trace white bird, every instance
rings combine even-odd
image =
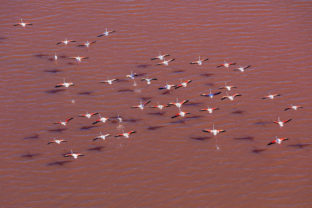
[[[168,66],[170,62],[174,61],[176,59],[172,59],[166,60],[164,59],[163,61],[155,65],[163,65]]]
[[[105,122],[111,119],[107,117],[102,117],[101,116],[99,113],[99,117],[101,117],[94,122],[91,124],[96,124],[100,122],[105,123],[107,123]]]
[[[126,138],[129,138],[131,134],[136,133],[136,131],[130,131],[125,133],[124,133],[114,136],[117,137],[121,137],[122,136]]]
[[[68,88],[71,86],[74,86],[74,83],[72,82],[66,82],[64,78],[64,80],[63,83],[60,83],[55,86],[55,88],[63,87]]]
[[[220,89],[227,89],[225,90],[231,91],[232,88],[237,88],[237,87],[229,85],[227,85],[226,81],[224,86],[219,88]]]
[[[279,117],[278,117],[277,121],[272,121],[277,124],[281,127],[283,127],[285,123],[287,123],[291,121],[293,119],[289,119],[287,120],[281,121]]]
[[[74,153],[71,149],[71,153],[64,154],[64,157],[73,157],[74,159],[78,159],[79,156],[86,156],[80,153]]]
[[[83,59],[87,59],[90,57],[83,57],[78,56],[74,57],[69,57],[69,59],[75,59],[78,63],[82,62]]]
[[[62,41],[56,43],[56,45],[62,44],[67,45],[71,42],[78,42],[74,40],[70,40],[66,39]]]
[[[131,70],[131,74],[126,75],[126,77],[131,79],[134,80],[136,76],[138,76],[135,72],[134,74]]]
[[[197,61],[190,62],[190,64],[193,64],[202,65],[204,61],[210,60],[208,58],[204,59],[200,59],[200,55],[199,58]]]
[[[61,144],[63,142],[68,142],[66,140],[60,139],[54,139],[51,141],[47,143],[49,144],[53,144],[53,143],[57,144]]]
[[[112,85],[114,81],[118,81],[120,79],[110,79],[108,80],[100,81],[100,83],[108,83],[106,84]]]
[[[296,105],[291,105],[291,106],[284,109],[284,111],[291,110],[289,109],[298,110],[300,108],[304,108],[302,106]]]
[[[75,118],[72,117],[67,119],[64,121],[56,122],[53,124],[59,124],[63,126],[65,126],[69,123],[68,122]]]
[[[153,60],[159,59],[160,60],[164,60],[165,57],[170,56],[169,54],[160,54],[159,52],[159,55],[153,58],[150,59]]]
[[[24,22],[21,18],[20,21],[20,22],[13,25],[14,26],[21,26],[25,28],[27,25],[34,25],[31,23]]]
[[[106,32],[104,32],[101,34],[96,37],[98,37],[107,36],[112,33],[117,32],[114,30],[108,31],[107,27],[105,31]]]
[[[250,65],[243,67],[239,67],[235,69],[234,70],[234,71],[245,72],[246,70],[247,69],[251,67],[251,65]],[[250,68],[250,70],[251,70],[251,69]]]
[[[102,134],[100,131],[100,135],[94,138],[93,141],[95,141],[99,139],[103,140],[103,141],[108,137],[112,135],[108,134]]]
[[[228,99],[231,101],[233,101],[236,96],[242,96],[242,95],[238,93],[234,93],[236,94],[230,95],[226,94],[228,95],[222,97],[221,100],[223,100],[227,98]]]
[[[140,104],[135,106],[130,107],[132,108],[138,108],[142,110],[143,110],[145,106],[151,102],[151,100],[148,101],[144,103],[141,101],[140,100]]]
[[[156,80],[158,79],[156,78],[142,78],[141,81],[146,81],[149,86],[151,83],[151,81]]]
[[[96,41],[92,41],[92,42],[87,41],[84,43],[77,46],[80,47],[87,47],[87,48],[92,44],[96,43]]]
[[[213,125],[213,129],[205,129],[201,131],[211,133],[215,136],[220,133],[226,132],[226,130],[223,130],[219,129],[219,130],[214,128],[214,123]]]
[[[281,94],[272,94],[268,95],[264,97],[261,98],[263,99],[271,99],[272,100],[276,97],[281,96]]]

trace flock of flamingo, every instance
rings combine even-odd
[[[170,117],[173,119],[179,117],[184,118],[191,113],[182,110],[183,105],[189,102],[189,100],[184,100],[180,102],[177,100],[176,102],[172,102],[165,104],[160,104],[149,106],[149,108],[155,108],[161,110],[169,107],[174,106],[178,109],[178,113]],[[100,117],[92,123],[94,125],[114,120],[120,123],[123,122],[123,118],[120,116],[108,118],[109,117],[102,117],[99,112],[94,112],[92,113],[81,114],[77,117],[84,117],[89,119],[94,116],[98,115]],[[238,97],[243,95],[239,93],[229,94],[232,90],[238,87],[225,84],[224,86],[217,88],[221,90],[225,90],[226,94],[219,99],[223,100],[228,99],[229,101],[233,101]],[[186,88],[193,80],[186,80],[178,84],[167,84],[162,87],[158,87],[159,90],[165,90],[169,92],[180,88]],[[158,56],[151,58],[151,61],[156,60],[161,61],[155,65],[159,65],[168,66],[171,62],[175,61],[175,58],[167,59],[165,58],[171,55],[167,54],[159,54]],[[227,131],[223,129],[215,129],[214,124],[211,129],[203,129],[202,131],[216,136]],[[289,139],[286,137],[276,137],[266,145],[279,144]],[[68,88],[74,86],[74,83],[65,81],[64,79],[63,83],[56,84],[54,88]],[[212,99],[222,93],[221,91],[213,92],[210,89],[209,93],[200,94],[200,96],[208,97]],[[75,159],[85,154],[71,151],[62,155],[65,157],[71,157]],[[136,108],[142,110],[151,103],[151,99],[145,102],[142,101],[137,105],[129,107]],[[278,117],[277,121],[272,121],[281,128],[285,126],[285,124],[291,121],[293,119],[282,120]],[[225,62],[215,67],[219,68],[222,67],[229,69],[233,66],[238,65],[234,62]],[[75,117],[71,117],[61,121],[53,123],[62,126],[67,126]],[[130,131],[115,135],[115,137],[119,137],[130,138],[130,135],[136,133],[135,129]],[[206,58],[202,59],[199,56],[198,60],[189,63],[193,65],[202,65],[210,59]],[[232,70],[240,72],[245,72],[250,69],[251,65],[246,65],[248,66],[233,68]],[[104,140],[113,135],[109,134],[101,134],[97,136],[92,141],[100,140]],[[296,111],[304,107],[297,105],[291,105],[283,110],[285,111],[292,110]],[[205,111],[211,114],[216,110],[221,110],[216,107],[208,107],[203,109],[199,109],[199,111]],[[75,60],[79,63],[86,59],[90,58],[88,57],[75,56],[77,57],[64,57],[66,58]],[[60,144],[68,141],[61,139],[54,138],[47,144]],[[58,45],[67,45],[78,41],[65,39],[65,40],[55,43]],[[116,78],[102,81],[100,83],[111,85],[120,80]],[[280,96],[280,94],[270,94],[261,98],[264,99],[273,100]],[[21,18],[21,21],[13,26],[20,26],[24,28],[33,24],[25,22]],[[125,76],[133,81],[140,75],[132,72]],[[108,36],[115,32],[114,30],[108,31],[107,29],[102,33],[96,37]],[[79,47],[90,47],[91,44],[95,44],[97,41],[87,42],[77,45]],[[144,81],[149,85],[158,78],[142,78],[141,81]],[[53,58],[56,61],[59,57],[55,54]]]

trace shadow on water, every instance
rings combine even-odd
[[[161,94],[165,95],[170,94],[170,90],[166,90],[166,91]]]
[[[201,141],[207,140],[213,138],[211,137],[190,137],[190,139]]]
[[[39,153],[29,153],[21,155],[22,158],[26,158],[31,159],[40,155],[42,154]]]
[[[213,73],[204,73],[199,75],[202,75],[200,76],[210,77],[214,75]]]
[[[49,56],[48,54],[40,54],[42,53],[33,55],[34,57],[39,58],[43,58]]]
[[[118,92],[134,92],[134,90],[130,89],[122,89],[118,90]]]
[[[147,114],[150,114],[148,115],[162,116],[166,113],[164,112],[152,112]]]
[[[198,102],[190,102],[183,104],[186,106],[197,106],[202,104],[204,103]]]
[[[248,141],[254,140],[254,137],[248,136],[247,137],[243,137],[233,138],[235,140],[250,140]]]
[[[44,91],[49,94],[54,94],[65,91],[65,89],[52,89],[54,90],[50,90]]]
[[[300,143],[296,144],[288,145],[289,147],[300,148],[301,149],[309,146],[312,144],[306,143]]]
[[[38,139],[39,138],[39,134],[36,134],[29,136],[23,138],[27,140],[28,139]]]
[[[261,148],[263,149],[259,148],[255,148],[251,151],[254,153],[258,153],[256,154],[263,152],[267,150],[266,148]]]
[[[147,64],[140,64],[135,67],[140,68],[147,68],[153,65]]]
[[[43,72],[50,73],[57,73],[62,72],[62,70],[56,69],[46,69],[48,70],[43,70]]]
[[[141,119],[135,119],[131,118],[129,119],[125,119],[122,121],[126,122],[133,123],[143,120]]]
[[[140,73],[135,76],[138,77],[145,76],[147,74],[145,73]]]
[[[90,148],[89,147],[88,151],[102,151],[104,148],[104,146],[98,146]]]
[[[0,37],[0,41],[8,39],[7,37]]]
[[[92,91],[87,91],[83,92],[78,92],[78,95],[90,95],[94,92]]]
[[[184,70],[174,70],[176,71],[172,71],[172,73],[181,73],[186,71]]]
[[[73,162],[71,161],[63,160],[65,161],[58,161],[52,162],[47,164],[47,166],[63,166],[68,163]]]
[[[185,124],[185,120],[183,119],[181,120],[177,120],[169,122],[169,123],[174,124]]]
[[[272,124],[274,122],[270,121],[258,121],[253,124],[255,125],[260,125],[265,126],[269,124]]]
[[[155,130],[165,127],[163,126],[150,126],[146,129],[149,130]]]
[[[246,112],[242,110],[236,110],[230,113],[234,114],[238,114],[236,115],[240,114],[244,114]]]
[[[91,126],[92,125],[88,126],[83,126],[79,129],[82,130],[87,130],[98,127],[93,125]]]

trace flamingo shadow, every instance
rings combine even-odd
[[[52,89],[54,90],[50,90],[44,91],[49,94],[54,94],[65,91],[65,89]]]
[[[247,137],[243,137],[233,138],[235,140],[251,140],[249,141],[254,140],[254,137],[248,136]]]
[[[71,161],[56,161],[54,162],[48,163],[47,166],[62,166],[68,163],[73,162]]]
[[[152,66],[149,64],[140,64],[135,67],[139,68],[146,68]]]
[[[93,125],[91,126],[83,126],[79,129],[82,130],[87,130],[98,127]]]
[[[92,91],[87,91],[83,92],[79,92],[78,95],[90,95],[94,92]]]
[[[177,121],[172,121],[169,123],[173,124],[177,124],[182,123],[180,124],[185,124],[185,120],[175,120]]]
[[[176,71],[172,71],[172,73],[181,73],[186,71],[184,70],[174,70]]]
[[[39,138],[39,134],[34,134],[34,135],[26,137],[23,138],[27,140],[28,139],[38,139]]]
[[[162,93],[163,95],[170,94],[170,90],[166,90],[166,91]]]
[[[134,90],[130,89],[122,89],[118,90],[118,92],[134,92]]]
[[[267,150],[268,149],[262,148],[264,149],[258,148],[256,148],[252,150],[252,152],[258,154]]]
[[[312,144],[304,143],[300,143],[296,144],[288,145],[289,147],[300,148],[301,149],[311,145]]]
[[[43,58],[49,56],[48,54],[40,54],[42,53],[33,55],[34,57],[39,58]]]
[[[210,77],[214,75],[213,73],[202,73],[204,74],[200,74],[200,76]]]
[[[162,116],[166,113],[164,112],[152,112],[147,114],[151,115]]]
[[[150,126],[146,129],[149,130],[155,130],[165,127],[163,126]]]
[[[211,137],[191,137],[189,138],[195,140],[200,141],[202,141],[213,138]]]
[[[244,114],[246,112],[241,110],[237,110],[230,113],[235,114]]]
[[[44,70],[43,72],[52,73],[57,73],[62,72],[62,70],[56,69],[46,69],[48,70]]]
[[[26,154],[21,155],[22,158],[26,158],[31,159],[34,157],[36,157],[42,154],[38,153],[28,153]]]
[[[95,147],[89,148],[88,151],[103,151],[101,150],[105,147],[103,146],[97,146]]]
[[[143,119],[133,119],[129,118],[131,119],[124,119],[125,122],[134,123],[139,121]]]
[[[258,125],[267,126],[265,125],[270,124],[273,122],[269,121],[257,121],[259,122],[255,122],[254,125]]]

